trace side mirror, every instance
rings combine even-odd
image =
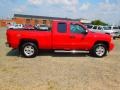
[[[88,35],[88,30],[84,30],[86,31],[82,33],[86,35],[87,33]]]

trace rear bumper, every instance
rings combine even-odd
[[[7,42],[5,43],[6,47],[11,47],[11,45]]]
[[[19,48],[18,45],[19,44],[7,42],[5,43],[6,47],[9,47],[15,49]]]

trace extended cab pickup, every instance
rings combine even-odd
[[[89,51],[91,55],[95,56],[96,57],[102,57],[106,55],[107,53],[108,52],[112,50],[114,46],[111,36],[106,34],[92,32],[90,31],[83,25],[79,22],[66,20],[53,20],[51,24],[52,24],[50,29],[46,30],[41,30],[35,29],[31,30],[21,29],[8,29],[6,34],[7,36],[7,42],[6,44],[15,49],[19,49],[20,53],[25,57],[31,58],[29,57],[35,57],[38,53],[39,49],[54,50],[68,50],[66,51],[76,50]]]

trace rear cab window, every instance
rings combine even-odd
[[[67,31],[67,24],[63,22],[62,23],[58,23],[58,32],[61,33],[66,33]]]

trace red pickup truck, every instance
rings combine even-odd
[[[106,34],[92,32],[90,31],[83,25],[79,22],[66,20],[53,20],[51,24],[51,28],[50,28],[47,30],[31,29],[33,30],[19,29],[8,29],[6,34],[7,36],[7,42],[6,44],[15,49],[19,49],[20,53],[25,57],[32,58],[30,57],[35,57],[38,53],[39,49],[54,50],[62,50],[69,51],[76,50],[76,51],[80,50],[85,51],[89,51],[92,56],[98,57],[102,57],[106,55],[107,53],[107,52],[111,51],[114,47],[113,41],[111,36]]]

